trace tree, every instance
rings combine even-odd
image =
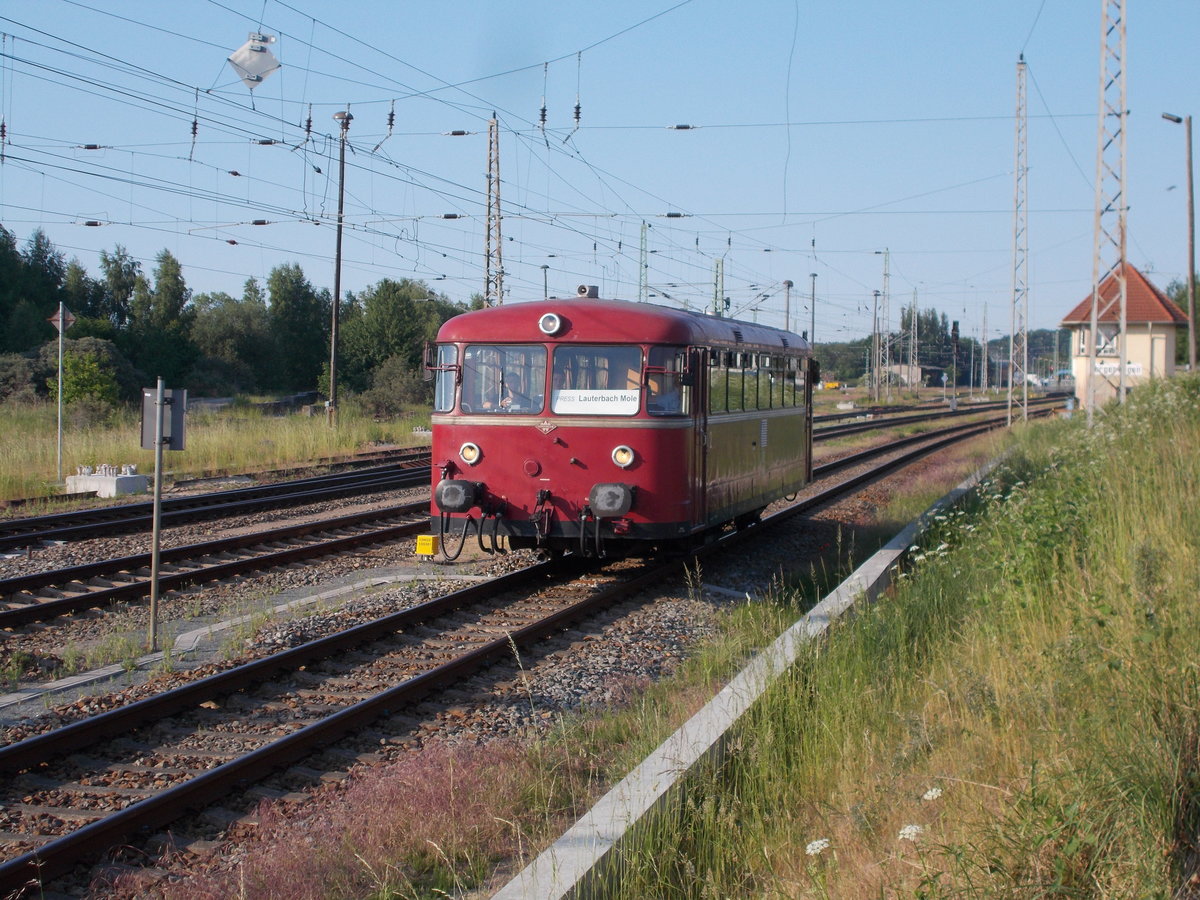
[[[104,290],[102,306],[99,312],[109,319],[115,328],[122,329],[129,325],[130,315],[131,299],[141,273],[141,264],[132,258],[124,247],[117,245],[111,256],[103,250],[100,253],[100,262],[104,275],[103,286]]]
[[[84,401],[112,406],[117,403],[119,391],[116,375],[99,354],[86,352],[64,353],[63,364],[63,402],[67,404]],[[57,374],[49,379],[47,386],[52,397],[57,395]]]
[[[293,391],[310,390],[316,387],[328,350],[328,323],[330,308],[327,292],[318,293],[308,281],[298,264],[284,264],[274,268],[268,276],[269,323],[274,342],[275,360],[272,369],[272,387]]]
[[[376,418],[398,417],[409,406],[432,404],[432,382],[425,381],[420,371],[414,368],[407,359],[400,356],[392,356],[383,362],[373,373],[371,389],[363,393],[362,400],[367,410]]]
[[[188,307],[192,292],[187,288],[179,261],[166,249],[157,254],[153,286],[140,274],[136,279],[131,306],[130,343],[135,364],[149,376],[161,376],[169,384],[179,385],[199,355],[190,335],[192,312]]]
[[[70,387],[71,377],[66,374],[68,356],[94,357],[104,377],[96,382],[90,382],[84,377],[90,370],[90,365],[81,367],[81,381],[85,384],[108,384],[110,379],[116,386],[116,398],[112,401],[107,401],[107,396],[102,392],[96,396],[106,402],[131,401],[139,398],[142,385],[140,376],[113,342],[92,337],[66,340],[64,348],[64,393]],[[56,389],[58,342],[54,340],[43,345],[38,353],[37,371],[44,373],[45,384],[54,393]]]
[[[5,345],[8,350],[20,351],[36,347],[43,341],[52,336],[54,332],[54,326],[48,322],[43,310],[27,299],[21,299],[10,313],[5,324]]]
[[[220,393],[257,390],[269,383],[274,356],[268,310],[261,300],[237,300],[223,293],[197,295],[194,301],[197,308],[191,327],[190,335],[202,357],[203,369],[207,384],[199,384],[194,377],[192,383],[197,389]]]
[[[86,269],[74,257],[66,267],[63,284],[62,299],[65,304],[78,318],[104,319],[104,286],[88,275]]]
[[[24,280],[24,289],[25,299],[32,301],[39,309],[46,309],[49,316],[57,307],[64,280],[66,267],[62,253],[56,250],[47,235],[39,228],[32,234],[22,255],[25,267]]]
[[[384,279],[355,298],[355,308],[361,306],[361,313],[350,312],[344,329],[340,357],[339,378],[349,391],[365,391],[372,383],[374,374],[385,361],[395,357],[410,371],[421,372],[423,343],[435,338],[438,329],[445,320],[463,311],[462,307],[440,298],[430,298],[430,291],[424,282],[405,279],[398,280]]]

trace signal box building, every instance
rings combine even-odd
[[[1126,263],[1126,350],[1127,360],[1126,385],[1128,389],[1153,378],[1169,377],[1174,374],[1178,330],[1189,323],[1186,314],[1136,268]],[[1120,351],[1119,343],[1120,313],[1117,297],[1118,284],[1115,276],[1111,275],[1099,285],[1100,301],[1098,307],[1096,365],[1099,380],[1096,394],[1097,404],[1103,404],[1116,397],[1119,389]],[[1072,332],[1072,367],[1079,403],[1087,403],[1092,294],[1090,294],[1062,320],[1061,326]]]

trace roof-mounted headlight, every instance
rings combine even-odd
[[[562,320],[556,313],[546,313],[539,318],[538,327],[545,335],[556,335],[562,328]]]

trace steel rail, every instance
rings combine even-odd
[[[283,506],[315,502],[347,495],[414,486],[429,481],[429,467],[419,467],[367,473],[353,473],[350,480],[339,476],[338,483],[321,485],[319,480],[306,480],[298,492],[294,486],[267,496],[257,495],[255,489],[216,492],[205,497],[209,500],[202,504],[189,503],[189,498],[175,498],[162,515],[163,523],[170,524],[221,517]],[[38,517],[21,520],[23,530],[17,530],[15,525],[5,533],[0,533],[0,549],[26,547],[42,541],[62,541],[112,533],[116,529],[127,531],[148,528],[152,520],[152,503],[136,503],[107,508],[115,511],[106,518],[85,519],[90,511],[80,510],[58,516]],[[57,524],[65,521],[79,524]]]
[[[200,566],[186,571],[159,575],[160,590],[169,590],[269,568],[295,561],[332,554],[364,545],[381,543],[410,535],[427,528],[428,501],[419,501],[411,504],[294,526],[170,550],[162,555],[173,560],[191,558],[329,531],[405,516],[422,515],[419,520],[258,555],[244,559]],[[0,611],[0,628],[14,627],[146,596],[151,592],[151,581],[147,579],[87,592],[75,596],[41,601]],[[89,572],[86,577],[92,577],[99,571],[114,573],[116,565],[135,560],[139,569],[148,564],[149,553],[130,557],[85,565],[68,569],[17,577],[0,582],[0,587],[11,600],[10,587],[16,585],[62,585],[69,582],[46,580],[75,571]]]
[[[893,426],[916,423],[938,419],[963,416],[994,411],[999,408],[1007,409],[1007,405],[999,403],[993,404],[989,403],[966,409],[950,410],[916,415],[898,416],[881,420],[877,419],[841,425],[828,426],[820,429],[814,428],[813,441],[825,440],[840,436],[881,429]],[[1052,398],[1032,401],[1029,406],[1054,406],[1061,401]]]

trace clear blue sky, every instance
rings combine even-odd
[[[1101,0],[1048,0],[816,3],[805,0],[608,2],[437,2],[6,0],[1,9],[0,110],[8,133],[0,173],[0,221],[23,241],[40,226],[61,250],[98,276],[98,252],[121,244],[150,270],[164,247],[180,258],[190,288],[240,295],[244,281],[297,261],[315,286],[332,288],[337,191],[337,126],[332,113],[350,107],[343,290],[360,290],[384,277],[416,277],[457,301],[483,291],[488,117],[500,119],[506,303],[541,298],[544,272],[551,294],[570,295],[578,283],[598,284],[603,296],[637,299],[643,221],[655,303],[710,304],[716,260],[723,259],[725,291],[746,318],[783,325],[784,279],[791,279],[794,328],[808,328],[810,273],[816,273],[817,341],[860,337],[870,332],[872,292],[882,288],[883,248],[890,250],[892,325],[917,289],[920,308],[936,307],[977,336],[986,305],[990,336],[1008,333],[1011,304],[1015,85],[1018,53],[1028,60],[1030,327],[1051,327],[1090,291]],[[1200,4],[1193,0],[1128,1],[1128,258],[1161,286],[1187,272],[1184,131],[1159,115],[1200,113]],[[283,65],[251,94],[225,61],[256,30],[278,36],[271,49]],[[544,95],[546,131],[537,126]]]

